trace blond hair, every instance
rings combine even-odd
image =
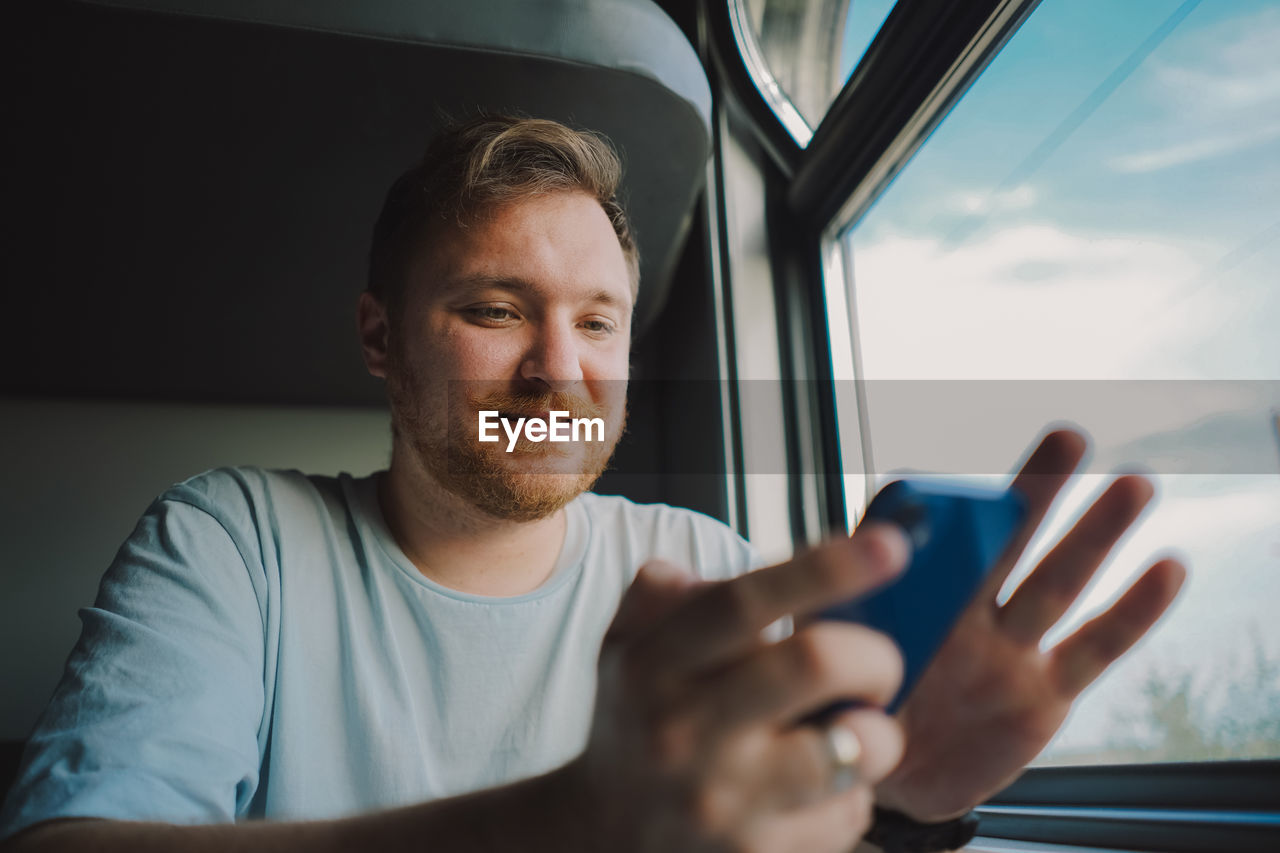
[[[395,316],[403,299],[408,270],[433,224],[452,223],[463,228],[485,211],[527,197],[565,191],[585,192],[597,200],[610,220],[626,260],[633,297],[639,284],[639,255],[627,215],[617,198],[622,176],[621,160],[605,137],[591,132],[578,131],[554,121],[501,115],[488,115],[448,126],[432,140],[420,164],[400,177],[390,190],[376,224],[370,254],[368,288]]]

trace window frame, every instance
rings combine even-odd
[[[728,132],[750,137],[766,187],[768,243],[776,293],[784,379],[799,391],[788,400],[787,433],[793,473],[806,470],[827,472],[809,485],[790,487],[792,527],[796,542],[811,541],[823,530],[843,529],[846,510],[825,299],[823,293],[824,258],[840,248],[837,235],[855,225],[1035,8],[1040,0],[977,0],[965,4],[936,0],[899,0],[804,149],[795,142],[757,88],[735,42],[728,0],[699,0],[699,46],[712,82],[715,115],[725,116]],[[1280,759],[1031,768],[982,807],[982,837],[1079,846],[1178,851],[1211,849],[1270,850],[1280,844]],[[719,243],[724,291],[731,294],[729,241]],[[723,176],[716,187],[720,211],[725,209]],[[712,156],[719,161],[724,140],[717,138]]]
[[[1090,846],[1115,846],[1172,852],[1213,850],[1275,850],[1280,840],[1280,760],[1247,760],[1030,768],[1020,779],[979,808],[983,836]]]

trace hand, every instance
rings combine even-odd
[[[775,644],[765,642],[760,632],[780,617],[814,610],[859,595],[891,578],[905,563],[908,546],[898,530],[881,525],[799,555],[794,560],[722,583],[700,584],[668,564],[652,563],[642,569],[625,597],[602,646],[594,723],[587,748],[571,766],[597,849],[616,851],[848,851],[865,832],[870,822],[871,786],[896,764],[903,748],[898,724],[874,707],[847,711],[835,721],[855,733],[863,748],[858,779],[847,791],[832,790],[832,759],[823,729],[796,725],[796,720],[840,697],[856,697],[878,706],[888,702],[901,680],[902,659],[889,638],[864,627],[834,622],[814,624]]]
[[[1054,499],[1084,455],[1085,441],[1078,433],[1063,431],[1047,435],[1013,483],[1028,499],[1028,517],[1019,534],[918,683],[898,715],[908,740],[903,761],[877,788],[877,802],[923,821],[939,821],[964,813],[1010,783],[1046,745],[1064,721],[1075,697],[1149,630],[1174,599],[1186,574],[1182,565],[1170,558],[1155,563],[1108,609],[1047,652],[1040,652],[1040,640],[1074,602],[1121,535],[1132,525],[1154,491],[1147,479],[1130,475],[1115,480],[1001,607],[996,604],[996,595]]]

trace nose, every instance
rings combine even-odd
[[[550,319],[536,326],[535,335],[521,365],[521,377],[544,386],[550,391],[567,391],[583,379],[583,375],[576,331],[571,322]]]

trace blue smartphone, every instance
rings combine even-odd
[[[861,623],[887,634],[897,643],[904,657],[904,678],[900,689],[886,710],[893,712],[900,706],[1026,518],[1026,499],[1014,489],[1005,490],[903,479],[884,486],[868,507],[863,519],[893,522],[903,528],[914,549],[908,566],[899,579],[869,595],[822,611],[820,617]],[[823,716],[851,703],[840,703],[825,710]]]

